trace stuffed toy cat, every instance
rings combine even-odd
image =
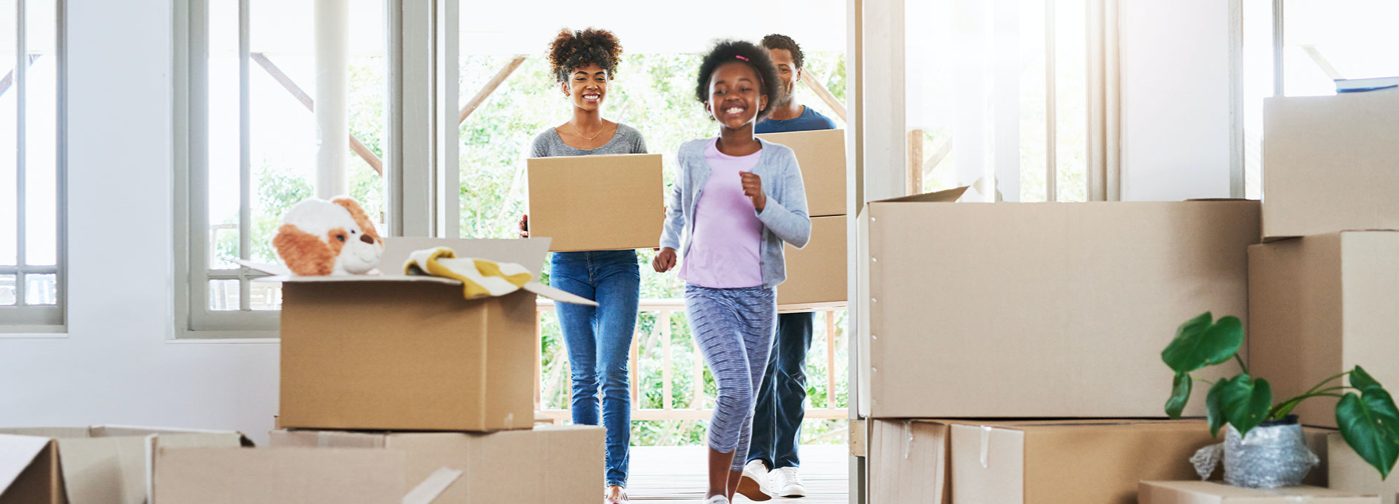
[[[310,197],[298,203],[285,214],[273,240],[275,251],[293,274],[301,276],[367,274],[376,269],[383,251],[383,243],[369,218],[355,200],[347,197],[337,197],[330,201]]]

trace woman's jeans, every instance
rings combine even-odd
[[[637,321],[640,290],[640,273],[636,251],[626,250],[553,253],[551,262],[550,282],[552,286],[597,302],[597,307],[558,303],[556,308],[568,354],[572,385],[571,413],[574,424],[599,425],[599,392],[601,392],[601,424],[606,428],[606,485],[626,486],[629,463],[630,427],[630,393],[628,381],[628,361],[630,348]]]

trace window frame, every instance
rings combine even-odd
[[[16,284],[16,304],[11,306],[0,306],[0,337],[12,334],[43,334],[66,333],[67,327],[67,93],[66,0],[55,0],[56,18],[54,51],[57,62],[55,68],[55,186],[56,261],[53,266],[35,266],[26,264],[26,168],[27,148],[26,144],[28,45],[26,0],[16,0],[16,42],[15,65],[12,71],[12,86],[16,96],[16,265],[0,267],[0,275],[14,275]],[[57,296],[53,305],[26,305],[26,275],[49,275],[56,276]]]

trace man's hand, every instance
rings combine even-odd
[[[668,247],[661,250],[653,259],[652,264],[655,271],[659,273],[664,273],[674,268],[677,261],[677,255],[675,249]]]
[[[750,172],[740,172],[742,186],[745,196],[749,197],[755,209],[760,213],[765,207],[766,201],[766,197],[762,189],[761,177]]]

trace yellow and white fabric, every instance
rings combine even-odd
[[[514,263],[497,262],[478,258],[458,258],[452,249],[443,247],[413,251],[404,266],[405,275],[427,275],[454,279],[463,282],[465,298],[469,299],[500,296],[516,292],[532,282],[533,274],[524,266]]]

